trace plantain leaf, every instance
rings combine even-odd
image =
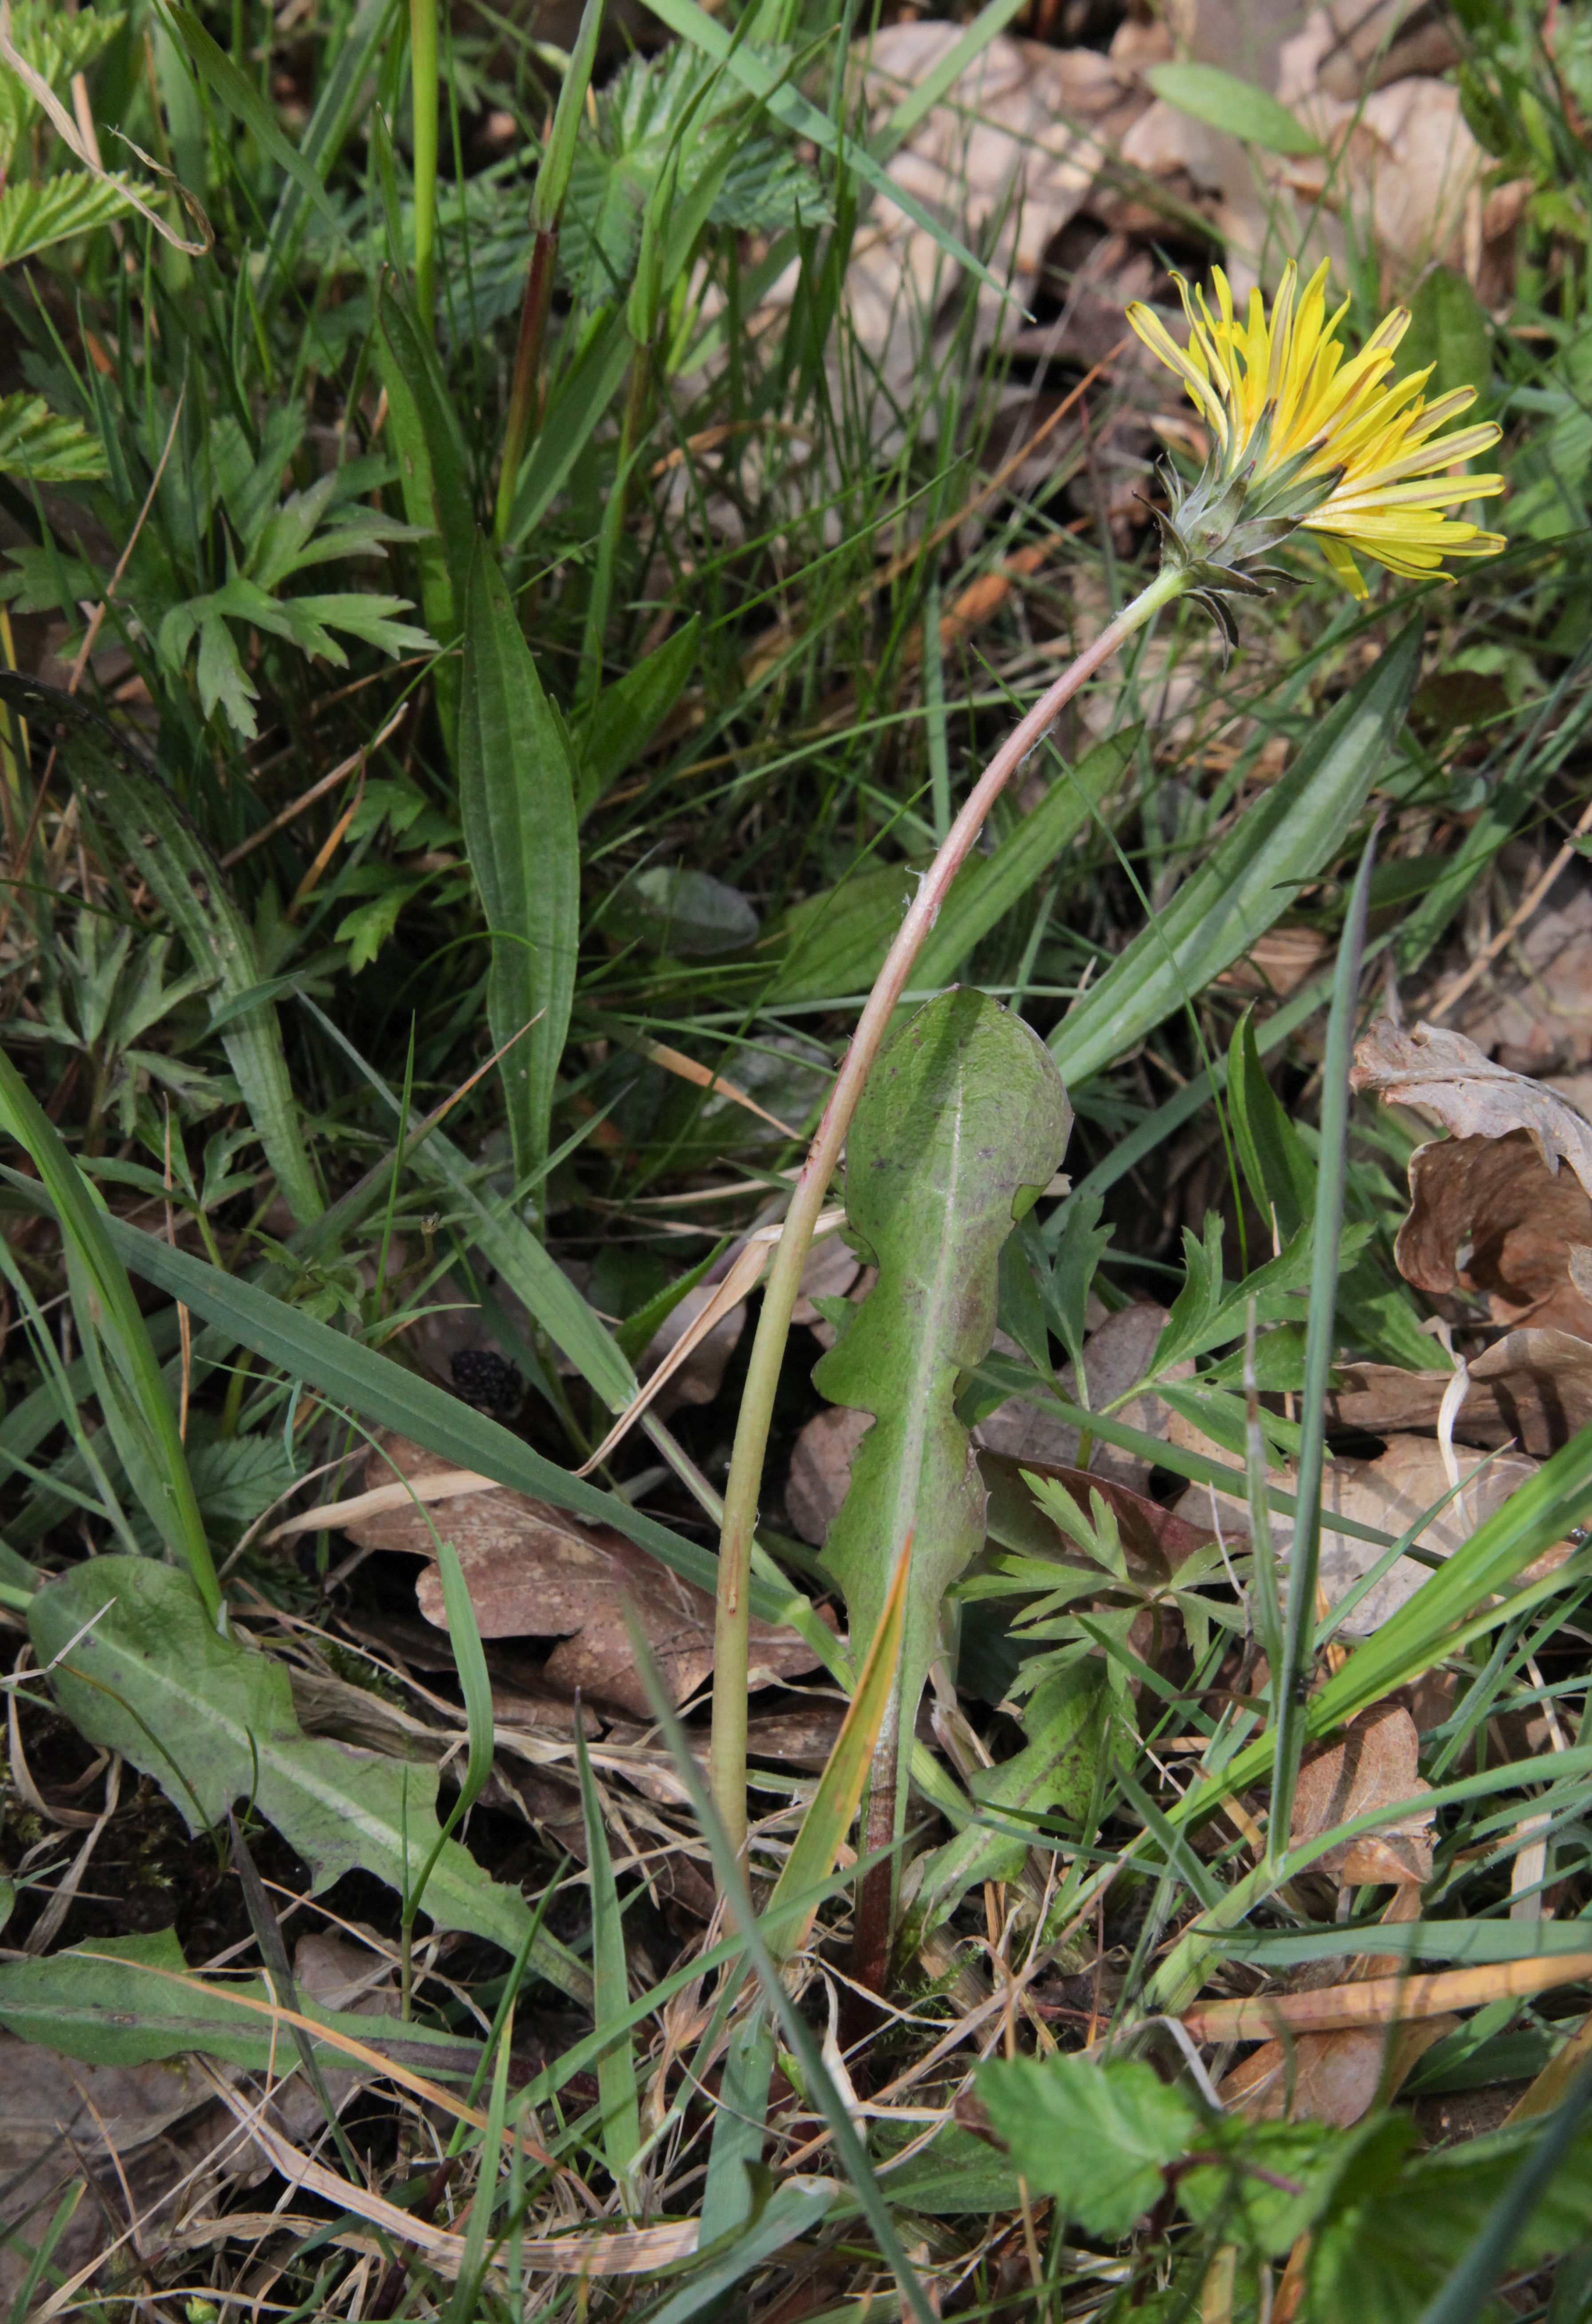
[[[225,877],[162,779],[107,724],[65,695],[15,673],[0,671],[0,698],[51,734],[86,810],[110,833],[179,931],[196,966],[214,970],[218,1005],[256,991],[263,982],[252,929],[229,892]],[[273,1002],[259,1000],[229,1018],[218,1035],[281,1192],[301,1224],[319,1216],[324,1206],[303,1140]]]
[[[1051,1177],[1063,1152],[1072,1117],[1063,1087],[1041,1043],[1017,1018],[980,993],[956,987],[916,1013],[875,1066],[849,1139],[846,1189],[850,1229],[880,1273],[842,1342],[818,1365],[814,1382],[829,1399],[875,1415],[854,1459],[848,1495],[830,1531],[824,1558],[846,1595],[854,1654],[878,1631],[896,1559],[909,1538],[913,1548],[900,1674],[879,1752],[895,1752],[897,1814],[904,1808],[906,1767],[917,1702],[936,1643],[942,1596],[983,1543],[984,1496],[968,1433],[953,1409],[958,1376],[988,1354],[995,1329],[998,1256],[1015,1219]]]
[[[250,1802],[307,1860],[317,1895],[349,1870],[363,1868],[406,1895],[435,1848],[437,1855],[424,1892],[424,1908],[438,1929],[465,1930],[515,1953],[533,1923],[530,1909],[518,1891],[497,1883],[454,1840],[438,1843],[436,1766],[396,1760],[302,1732],[293,1711],[288,1671],[261,1650],[215,1633],[189,1582],[168,1566],[139,1559],[99,1557],[77,1565],[35,1595],[29,1610],[30,1632],[41,1665],[64,1654],[50,1682],[63,1711],[88,1740],[118,1752],[160,1784],[191,1830],[213,1827],[237,1801]],[[588,1974],[553,1937],[538,1930],[529,1958],[535,1971],[574,1998],[588,2000]]]
[[[513,1043],[500,1064],[518,1176],[536,1169],[548,1152],[549,1114],[572,1005],[579,935],[579,859],[574,767],[568,734],[543,689],[494,554],[478,533],[470,570],[456,754],[465,836],[492,939],[487,1010],[494,1049]]]
[[[1225,134],[1280,154],[1299,155],[1320,152],[1320,142],[1289,108],[1260,86],[1207,63],[1186,61],[1151,65],[1144,77],[1156,97],[1189,116]]]
[[[1068,1084],[1075,1086],[1121,1056],[1229,966],[1290,907],[1300,883],[1321,876],[1342,848],[1400,731],[1420,667],[1422,624],[1419,618],[1407,624],[1367,676],[1329,713],[1284,779],[1256,806],[1249,807],[1209,857],[1050,1037],[1052,1051]]]

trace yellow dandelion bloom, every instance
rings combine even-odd
[[[1289,263],[1268,318],[1259,291],[1252,291],[1246,319],[1238,318],[1227,277],[1214,270],[1217,313],[1176,276],[1191,333],[1187,350],[1178,346],[1157,316],[1141,302],[1128,307],[1127,318],[1140,339],[1180,378],[1210,433],[1214,449],[1206,475],[1191,493],[1179,493],[1166,536],[1181,562],[1204,566],[1210,589],[1244,585],[1236,568],[1300,526],[1318,535],[1334,572],[1357,597],[1367,595],[1356,553],[1412,579],[1437,571],[1445,557],[1489,557],[1505,548],[1505,539],[1445,512],[1504,490],[1501,475],[1444,473],[1496,443],[1501,431],[1489,422],[1440,436],[1440,431],[1474,402],[1475,390],[1463,387],[1428,403],[1422,394],[1431,367],[1391,381],[1394,353],[1411,320],[1402,308],[1390,312],[1358,353],[1350,356],[1339,336],[1348,305],[1328,317],[1325,262],[1298,296],[1296,269]]]

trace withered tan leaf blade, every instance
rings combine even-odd
[[[1422,1023],[1412,1029],[1398,1028],[1386,1016],[1376,1020],[1357,1047],[1350,1080],[1355,1090],[1379,1093],[1385,1102],[1422,1107],[1434,1114],[1453,1137],[1499,1139],[1523,1129],[1551,1171],[1557,1174],[1560,1159],[1568,1161],[1588,1196],[1592,1196],[1592,1127],[1557,1093],[1489,1059],[1471,1040],[1451,1029]]]
[[[1592,1977],[1592,1951],[1545,1957],[1461,1970],[1378,1978],[1318,1990],[1203,2004],[1184,2014],[1182,2022],[1193,2039],[1201,2043],[1265,2040],[1291,2032],[1324,2032],[1357,2026],[1388,2024],[1477,2007],[1497,2000],[1528,1997]]]

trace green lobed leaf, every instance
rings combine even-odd
[[[998,1259],[1017,1214],[1049,1180],[1064,1150],[1072,1116],[1063,1088],[1038,1038],[1016,1017],[980,993],[956,988],[918,1010],[879,1060],[859,1106],[848,1144],[848,1227],[880,1272],[844,1339],[820,1362],[813,1379],[825,1397],[876,1416],[855,1456],[846,1499],[830,1530],[824,1558],[846,1595],[854,1655],[875,1636],[898,1554],[911,1537],[912,1563],[898,1695],[899,1812],[916,1708],[936,1643],[942,1596],[982,1544],[984,1496],[969,1434],[954,1410],[958,1376],[987,1355],[995,1331]]]
[[[580,922],[580,862],[573,757],[564,724],[546,696],[495,556],[478,533],[469,577],[456,753],[464,832],[492,943],[486,1001],[493,1048],[513,1043],[500,1065],[518,1176],[536,1169],[548,1152],[551,1103],[572,1008]]]
[[[110,833],[179,931],[196,965],[215,971],[218,1000],[235,999],[262,982],[253,930],[231,895],[225,876],[160,775],[102,720],[69,697],[15,673],[0,671],[0,698],[50,733],[87,811]],[[281,1192],[300,1223],[317,1218],[324,1207],[302,1137],[300,1113],[290,1085],[275,1008],[262,1000],[224,1026],[219,1038]]]
[[[396,1760],[302,1732],[294,1714],[287,1669],[257,1648],[216,1634],[188,1582],[167,1566],[139,1559],[102,1557],[84,1562],[40,1591],[29,1609],[30,1631],[41,1665],[50,1662],[91,1623],[50,1680],[60,1708],[87,1739],[115,1750],[160,1784],[191,1831],[213,1826],[242,1800],[271,1821],[309,1866],[316,1895],[351,1869],[363,1868],[404,1895],[436,1848],[423,1906],[437,1928],[468,1930],[515,1953],[531,1923],[530,1910],[519,1892],[495,1882],[456,1841],[438,1842],[436,1766]],[[536,1973],[583,2002],[592,1990],[586,1971],[551,1936],[541,1931],[530,1953]]]
[[[1109,1686],[1099,1661],[1075,1663],[1041,1682],[1024,1711],[1025,1746],[1010,1758],[973,1775],[972,1788],[980,1807],[997,1820],[1015,1810],[1026,1814],[1062,1813],[1075,1822],[1086,1813],[1104,1740]],[[913,1933],[926,1933],[947,1919],[970,1889],[986,1881],[1013,1880],[1020,1870],[1026,1846],[1005,1831],[990,1830],[980,1820],[925,1858],[908,1923]]]
[[[78,421],[53,413],[40,397],[20,392],[0,398],[0,475],[13,475],[39,484],[65,484],[99,480],[107,474],[106,457],[98,438]]]
[[[95,177],[87,172],[65,171],[37,180],[17,180],[0,191],[0,267],[27,259],[58,242],[87,232],[129,213],[133,207],[129,186],[117,176]]]
[[[1076,2054],[1056,2053],[1045,2059],[1021,2058],[987,2062],[977,2073],[977,2093],[1031,2194],[1052,2196],[1063,2216],[1094,2236],[1124,2237],[1164,2191],[1166,2168],[1185,2155],[1201,2130],[1201,2118],[1187,2097],[1165,2085],[1149,2064],[1129,2060],[1098,2064]]]

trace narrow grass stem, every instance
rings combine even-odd
[[[557,257],[558,233],[556,227],[536,233],[526,283],[503,443],[494,518],[494,539],[500,549],[508,539],[520,466],[539,415],[541,356]]]
[[[415,298],[422,329],[431,337],[435,328],[435,254],[439,105],[438,0],[410,0],[410,49],[415,245]]]
[[[925,875],[867,1001],[798,1179],[765,1290],[734,1441],[720,1545],[710,1773],[714,1803],[737,1849],[745,1842],[749,1580],[765,1452],[785,1345],[813,1234],[862,1090],[914,966],[956,876],[1005,784],[1045,736],[1065,704],[1134,633],[1183,591],[1185,576],[1165,567],[1053,684],[998,750],[964,804]]]
[[[1317,1616],[1326,1400],[1334,1342],[1350,1097],[1349,1076],[1376,835],[1375,828],[1366,844],[1348,906],[1339,952],[1324,1060],[1320,1122],[1320,1157],[1294,1526],[1288,1559],[1288,1605],[1282,1636],[1283,1668],[1273,1677],[1275,1742],[1267,1853],[1274,1861],[1289,1846],[1293,1797],[1303,1746]]]

